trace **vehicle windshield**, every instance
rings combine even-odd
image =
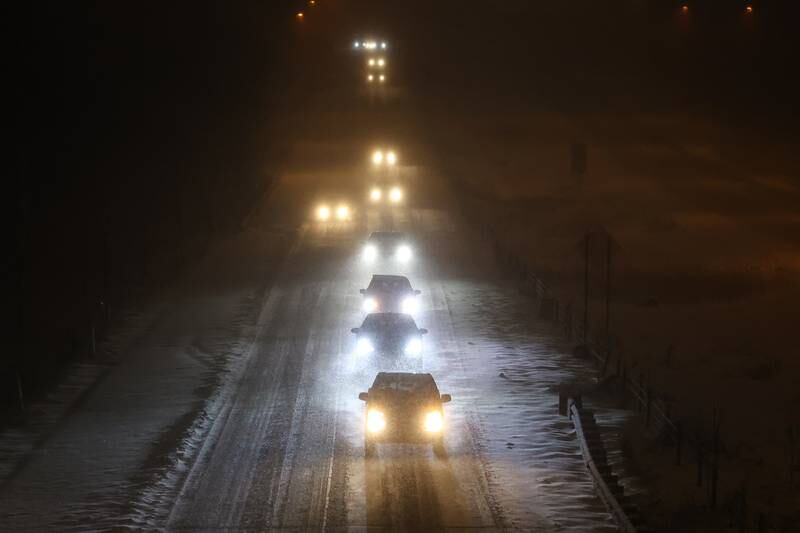
[[[401,233],[385,232],[379,233],[374,233],[370,236],[369,241],[371,244],[389,246],[393,246],[399,244],[405,240],[405,235]]]
[[[407,278],[400,276],[373,276],[370,284],[368,288],[369,291],[388,292],[407,292],[412,290],[409,280]]]
[[[419,401],[427,401],[438,397],[439,392],[435,382],[430,374],[381,373],[376,379],[372,386],[372,392],[377,394],[382,400],[395,399],[405,401],[412,399]]]

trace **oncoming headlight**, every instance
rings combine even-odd
[[[437,411],[432,411],[427,413],[425,417],[424,426],[425,430],[430,433],[437,433],[442,431],[443,427],[443,418],[441,412]]]
[[[348,206],[344,205],[341,205],[337,207],[336,213],[337,219],[341,220],[345,220],[349,218],[350,214],[350,211]]]
[[[382,197],[382,193],[381,189],[376,187],[371,190],[370,195],[370,199],[374,202],[376,202],[380,201]]]
[[[378,433],[382,431],[386,428],[386,422],[384,414],[380,411],[376,409],[369,409],[367,415],[367,430],[371,433]]]
[[[411,338],[406,344],[404,351],[406,355],[413,356],[417,356],[421,354],[422,350],[422,341],[418,338]]]
[[[415,314],[418,308],[417,299],[412,296],[408,296],[403,299],[401,305],[401,309],[403,313],[408,314]]]
[[[394,187],[390,190],[389,194],[389,198],[391,202],[396,203],[400,202],[403,198],[403,194],[402,190],[398,187]]]
[[[356,350],[357,354],[362,355],[366,355],[371,353],[375,350],[370,340],[366,338],[359,338],[356,345]]]
[[[378,301],[374,298],[370,297],[365,299],[362,306],[364,311],[368,313],[374,312],[378,307]]]
[[[400,245],[396,251],[396,257],[399,261],[404,262],[409,261],[412,257],[412,253],[411,248],[407,245]]]
[[[317,212],[317,219],[321,221],[327,221],[330,217],[331,211],[330,213],[330,208],[327,206],[323,205],[318,207]]]
[[[365,246],[363,253],[363,258],[367,261],[372,261],[376,259],[378,254],[378,249],[373,245],[369,244]]]

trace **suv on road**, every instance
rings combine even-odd
[[[401,232],[389,231],[380,231],[371,233],[364,247],[362,254],[363,259],[368,263],[380,260],[392,259],[397,262],[405,264],[412,260],[413,256],[413,251],[407,235]]]
[[[450,394],[441,394],[431,373],[410,373],[382,372],[377,375],[368,392],[359,393],[359,399],[366,402],[365,417],[365,456],[372,457],[376,454],[376,444],[390,442],[431,443],[436,457],[443,457],[445,453],[443,436],[445,431],[443,404],[451,401]]]
[[[360,293],[364,296],[363,309],[368,313],[377,312],[399,312],[407,314],[414,314],[418,308],[417,296],[421,294],[419,290],[414,290],[406,277],[398,275],[373,275],[369,286],[365,289],[361,289]]]
[[[418,328],[411,315],[400,313],[388,312],[384,313],[372,313],[366,316],[360,328],[351,329],[352,333],[356,334],[356,342],[355,353],[357,357],[379,356],[389,359],[392,367],[399,367],[405,364],[414,368],[421,368],[422,360],[422,336],[428,332],[425,328]]]

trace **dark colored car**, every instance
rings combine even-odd
[[[356,346],[356,356],[361,357],[379,356],[391,359],[394,366],[399,366],[404,363],[415,368],[421,367],[422,359],[422,335],[428,333],[426,329],[417,328],[416,324],[410,315],[399,313],[385,312],[387,313],[373,313],[366,316],[361,327],[350,330],[357,335]]]
[[[359,399],[366,402],[365,417],[365,453],[367,457],[375,456],[376,444],[390,442],[431,443],[435,454],[440,458],[445,454],[443,437],[445,429],[443,404],[451,401],[450,394],[440,394],[434,379],[430,373],[408,373],[382,372],[377,375],[368,392],[359,393]]]
[[[392,259],[400,263],[407,263],[413,259],[413,252],[411,244],[406,234],[401,232],[387,231],[381,231],[379,232],[373,232],[368,239],[363,250],[363,259],[368,262],[373,262],[377,260],[381,260]]]
[[[420,294],[420,290],[414,290],[406,277],[398,275],[373,275],[369,286],[365,289],[361,289],[360,293],[364,295],[363,308],[367,313],[378,312],[399,312],[409,314],[415,313],[419,307],[416,296]]]

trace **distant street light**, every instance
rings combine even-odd
[[[297,19],[299,20],[303,20],[304,18],[304,13],[302,12],[298,12],[296,15]]]

